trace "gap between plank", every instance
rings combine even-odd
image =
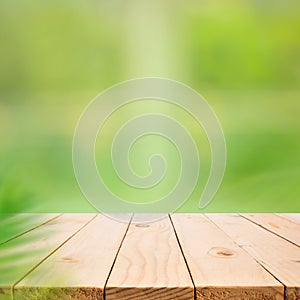
[[[0,243],[0,246],[19,237],[25,234],[42,226],[50,222],[51,221],[52,221],[61,216],[63,214],[59,214],[55,216],[46,221],[42,222],[42,223],[31,228],[25,231],[10,238],[5,241]]]
[[[127,234],[133,218],[134,216],[134,214],[133,214],[130,219],[124,235],[120,243],[120,245],[118,249],[114,259],[108,275],[104,285],[103,300],[106,300],[106,289],[108,281],[111,275],[112,271],[114,267],[119,253],[124,241]]]
[[[32,268],[23,276],[12,285],[11,290],[12,300],[16,299],[15,298],[14,294],[15,286],[20,282],[29,274],[45,261],[48,258],[59,249],[64,245],[76,235],[84,228],[94,220],[97,216],[97,214],[93,217],[85,224],[69,237],[61,244],[47,255],[38,263]],[[63,214],[59,215],[62,216]]]
[[[300,247],[300,246],[292,241],[291,241],[288,239],[275,232],[274,232],[270,229],[267,228],[261,224],[255,222],[255,221],[248,218],[242,214],[237,214],[242,217],[248,221],[254,224],[255,225],[256,225],[269,232],[272,234],[273,234],[294,245],[298,247],[299,249]]]
[[[215,222],[211,219],[205,214],[205,217],[210,221],[213,223],[226,235],[240,248],[247,252],[248,255],[259,265],[266,271],[276,280],[283,286],[284,290],[284,294],[283,295],[285,300],[286,296],[286,287],[284,283],[280,280],[265,267],[254,257],[253,258],[252,254],[247,251],[247,248],[245,248],[241,245],[240,245],[228,234]],[[236,215],[240,216],[239,214]],[[249,221],[248,218],[247,221]]]
[[[168,216],[170,220],[172,227],[174,231],[175,235],[177,241],[182,254],[184,260],[188,271],[193,285],[194,293],[194,300],[197,300],[196,289],[196,288],[191,272],[187,261],[185,256],[181,245],[179,239],[173,222],[170,214],[168,214]]]

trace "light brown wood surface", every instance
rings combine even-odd
[[[0,300],[65,300],[78,299],[82,300],[127,299],[137,300],[170,299],[204,299],[248,300],[252,299],[275,300],[283,299],[296,300],[300,299],[300,270],[299,223],[297,214],[242,214],[214,214],[210,215],[196,214],[182,215],[176,214],[152,223],[143,223],[145,215],[136,215],[130,224],[131,214],[127,215],[127,221],[120,223],[103,215],[89,214],[64,214],[47,219],[45,215],[32,221],[25,215],[13,216],[7,224],[21,224],[24,219],[26,226],[13,227],[11,233],[5,226],[6,237],[0,247]]]
[[[0,299],[5,299],[6,295],[11,293],[11,290],[15,284],[31,271],[48,256],[71,237],[94,217],[94,215],[65,214],[39,227],[4,244],[0,245]]]
[[[299,246],[300,246],[300,224],[296,223],[289,219],[273,214],[242,214],[242,216],[264,228],[282,237]]]
[[[284,286],[259,265],[250,255],[231,240],[226,234],[204,215],[192,214],[172,214],[171,218],[185,257],[193,278],[196,289],[197,299],[284,299]]]
[[[102,299],[104,291],[105,284],[117,253],[127,229],[128,225],[116,222],[102,215],[99,215],[93,220],[67,243],[59,249],[19,283],[15,286],[14,299],[43,299],[56,298],[93,299]],[[55,285],[56,289],[50,289],[48,288]]]
[[[274,234],[238,215],[232,215],[212,214],[207,216],[235,241],[239,246],[247,251],[251,255],[275,277],[286,286],[285,295],[286,299],[300,299],[300,254],[299,247]]]
[[[300,224],[300,214],[293,214],[289,213],[291,214],[276,214],[278,215],[284,218],[290,219],[289,220],[294,222],[298,224]]]
[[[194,291],[192,281],[179,246],[169,218],[166,218],[157,222],[146,224],[131,224],[128,231],[125,239],[122,245],[106,287],[106,300],[116,299],[120,300],[135,299],[146,300],[167,299],[193,299]]]
[[[29,213],[27,214],[1,215],[0,216],[0,245],[23,234],[30,231],[37,227],[42,225],[59,216],[61,214],[45,214]]]

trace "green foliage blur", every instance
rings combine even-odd
[[[300,212],[300,117],[300,1],[260,0],[197,1],[145,0],[112,1],[94,0],[53,1],[1,0],[0,5],[0,158],[0,212],[8,213],[24,211],[59,212],[89,212],[95,210],[79,191],[72,169],[72,138],[77,121],[85,107],[98,93],[118,82],[138,77],[151,76],[165,77],[177,80],[189,85],[203,95],[216,112],[222,124],[227,142],[228,157],[227,168],[223,183],[214,200],[203,210],[199,210],[197,199],[192,197],[180,208],[179,212]]]

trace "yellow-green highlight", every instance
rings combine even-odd
[[[43,212],[67,211],[72,212],[87,212],[95,210],[80,192],[73,173],[71,152],[73,134],[77,121],[86,105],[102,90],[121,81],[144,76],[162,76],[180,81],[199,91],[213,108],[221,121],[227,142],[227,167],[223,183],[215,198],[202,212],[300,212],[300,160],[299,156],[300,150],[300,58],[300,4],[299,0],[275,1],[239,0],[220,1],[150,1],[98,1],[94,0],[54,1],[3,0],[0,4],[0,60],[0,212],[12,212],[29,211],[34,207]],[[178,211],[199,212],[197,201],[200,187]],[[145,172],[144,166],[134,166],[138,172]],[[193,134],[198,138],[198,129],[192,129]],[[137,146],[136,152],[142,150],[143,146]],[[186,118],[180,112],[176,117]],[[173,109],[165,108],[172,113]]]

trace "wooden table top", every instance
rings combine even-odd
[[[99,214],[20,214],[0,219],[0,299],[116,299],[120,300],[135,299],[257,299],[300,299],[300,214],[171,214],[156,222],[145,224],[137,224],[133,221],[140,216],[134,216],[126,223],[120,223]]]

